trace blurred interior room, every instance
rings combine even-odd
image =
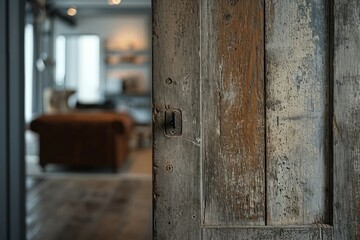
[[[152,165],[151,90],[152,86],[151,71],[151,0],[28,0],[26,5],[25,48],[25,70],[26,174],[27,198],[26,209],[27,239],[102,239],[133,239],[152,239]]]

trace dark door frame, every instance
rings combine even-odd
[[[25,172],[24,149],[24,48],[24,16],[25,0],[1,0],[0,3],[0,197],[0,239],[18,240],[25,239]]]
[[[25,165],[25,145],[24,132],[25,128],[24,111],[24,43],[25,11],[26,0],[0,0],[0,240],[26,240],[26,210]]]

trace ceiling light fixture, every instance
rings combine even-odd
[[[119,5],[121,2],[121,0],[108,0],[108,4],[111,5]]]
[[[67,14],[70,16],[75,16],[77,13],[77,9],[74,5],[73,7],[69,7],[67,11]]]

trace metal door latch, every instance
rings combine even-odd
[[[170,109],[165,111],[165,133],[166,135],[171,137],[176,136],[180,136],[182,133],[182,114],[180,110],[178,109]]]

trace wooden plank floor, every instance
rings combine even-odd
[[[65,240],[69,239],[80,240],[84,239],[95,240],[120,239],[133,240],[143,240],[152,239],[152,183],[151,176],[146,166],[151,166],[151,158],[139,165],[140,161],[135,161],[120,174],[112,174],[95,176],[79,175],[49,177],[49,175],[32,177],[28,177],[27,216],[27,239],[50,240]],[[129,172],[134,173],[135,168],[145,174],[125,174]],[[147,153],[143,152],[139,156],[145,157]]]
[[[151,239],[151,178],[127,177],[121,178],[117,177],[101,178],[102,179],[66,177],[67,178],[41,179],[36,179],[37,183],[31,189],[28,193],[27,209],[28,213],[27,218],[27,224],[28,228],[27,239],[42,239],[46,240],[57,239],[91,239],[95,240],[118,239],[140,240]]]
[[[101,168],[68,168],[61,165],[52,164],[48,164],[46,168],[45,174],[38,163],[39,159],[37,155],[27,155],[26,160],[27,164],[26,169],[28,176],[68,176],[81,174],[92,175],[99,175],[103,173],[107,174],[113,172],[112,168],[107,167]],[[145,174],[151,177],[152,173],[152,148],[144,148],[140,149],[132,150],[129,156],[123,163],[117,171],[121,174]]]

